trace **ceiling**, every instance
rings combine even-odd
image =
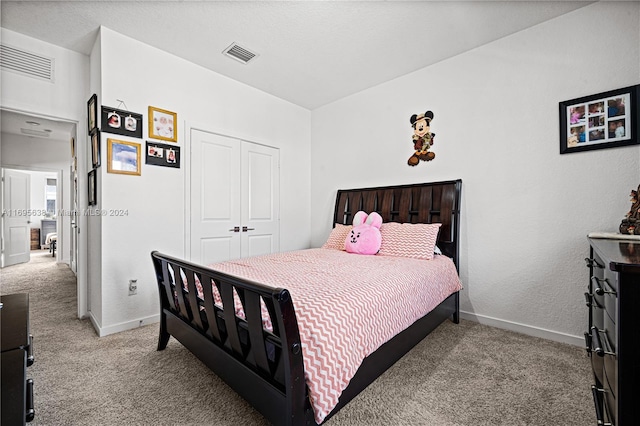
[[[71,136],[75,134],[74,128],[75,124],[68,122],[64,122],[40,117],[32,116],[17,112],[2,110],[0,113],[0,128],[2,133],[20,135],[27,137],[57,141],[62,141],[69,142]]]
[[[85,54],[90,53],[100,25],[168,52],[221,74],[311,110],[352,94],[417,70],[587,5],[590,1],[365,1],[262,1],[258,2],[242,1],[17,1],[1,0],[0,5],[1,27]],[[260,55],[245,65],[220,53],[234,42]]]

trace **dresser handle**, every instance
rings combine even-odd
[[[608,351],[604,348],[602,344],[602,340],[600,334],[601,333],[605,334],[606,339],[606,330],[600,330],[596,327],[592,325],[590,332],[591,343],[592,343],[591,347],[595,346],[595,348],[592,348],[591,351],[596,353],[599,357],[604,357],[605,354],[608,355],[616,356],[616,353]]]
[[[592,349],[598,356],[603,357],[605,353],[604,348],[603,350],[602,345],[600,337],[598,328],[594,326],[592,326],[591,331],[591,343],[592,341],[594,345],[595,343],[595,348]]]
[[[33,335],[29,334],[29,344],[27,348],[27,366],[29,366],[33,365],[34,361],[33,342]]]
[[[616,296],[617,296],[617,292],[616,291],[604,290],[600,285],[600,283],[604,282],[609,288],[612,288],[607,278],[602,279],[594,276],[592,276],[591,279],[593,282],[595,279],[595,287],[594,291],[597,295],[601,296],[605,294],[612,294]]]
[[[590,355],[592,351],[591,348],[591,336],[589,332],[584,332],[585,344],[585,348],[590,357]]]
[[[34,403],[33,394],[34,396],[33,389],[33,379],[29,378],[26,382],[26,392],[25,415],[25,421],[30,422],[34,419],[35,415]]]
[[[603,408],[602,399],[603,395],[606,391],[602,388],[598,388],[592,384],[591,388],[595,407],[597,421],[597,425],[602,426],[614,426],[609,422],[604,423]]]
[[[584,294],[586,302],[586,305],[591,308],[591,307],[599,309],[604,309],[604,306],[598,303],[598,301],[594,296],[592,293],[585,292]]]
[[[599,264],[595,259],[591,258],[585,258],[586,266],[590,267],[594,267],[602,269],[604,269],[604,266]]]

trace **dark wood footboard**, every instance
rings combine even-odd
[[[286,289],[275,289],[244,280],[156,252],[151,252],[160,292],[161,315],[158,351],[165,348],[170,336],[174,336],[232,388],[274,424],[292,425],[313,424],[313,415],[307,396],[298,326],[290,294]],[[212,283],[217,288],[222,300],[222,307],[215,305],[212,285],[202,285],[203,298],[197,297],[196,278],[201,283]],[[260,300],[264,302],[271,318],[273,333],[263,329]],[[234,288],[245,309],[246,320],[236,316],[233,293]],[[187,289],[182,285],[185,280]]]

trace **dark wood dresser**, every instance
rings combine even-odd
[[[640,240],[602,239],[589,238],[590,248],[590,258],[586,259],[590,274],[588,290],[585,296],[589,312],[588,330],[585,334],[586,349],[591,359],[594,378],[592,390],[598,425],[627,426],[639,424],[640,414],[640,328]]]
[[[4,425],[23,425],[34,419],[33,391],[33,379],[27,379],[26,374],[27,367],[33,363],[33,345],[29,322],[29,298],[28,294],[21,293],[1,296],[0,301],[2,305],[0,309],[0,362],[1,366],[0,379],[0,398],[1,402],[0,423]]]

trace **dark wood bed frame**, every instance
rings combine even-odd
[[[161,308],[158,350],[163,350],[172,335],[272,423],[280,425],[316,425],[306,388],[300,339],[293,301],[285,287],[275,289],[155,252],[151,253],[158,284]],[[459,227],[461,180],[441,182],[348,190],[338,190],[333,223],[351,224],[354,214],[360,210],[368,212],[377,211],[385,222],[420,223],[442,222],[437,246],[459,266]],[[350,401],[447,318],[459,323],[459,293],[455,292],[432,311],[386,343],[365,359],[341,396],[338,404],[327,417],[325,421]],[[204,299],[197,297],[194,275],[203,283],[210,282],[215,283],[223,301],[222,309],[213,304],[212,286],[203,285]],[[274,332],[265,331],[262,326],[260,300],[264,302],[271,317]],[[246,320],[236,317],[233,299],[234,288],[245,309]],[[186,277],[188,292],[174,278],[182,274]]]

